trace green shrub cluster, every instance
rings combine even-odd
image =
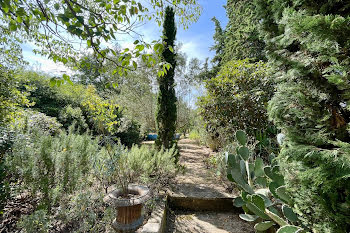
[[[247,130],[248,135],[257,137],[261,134],[265,134],[268,138],[272,138],[276,135],[272,128],[272,124],[268,121],[267,108],[267,104],[272,96],[274,89],[274,82],[269,76],[269,68],[265,63],[261,62],[252,63],[247,59],[243,60],[234,60],[227,63],[223,66],[217,76],[205,82],[207,94],[199,99],[200,114],[204,121],[207,131],[214,140],[220,140],[217,142],[221,147],[233,140],[234,132],[240,129]]]
[[[157,150],[152,147],[144,145],[140,147],[135,145],[129,149],[123,145],[112,140],[104,146],[100,145],[100,140],[87,134],[77,134],[71,126],[68,132],[60,131],[55,136],[39,130],[17,135],[12,141],[11,150],[7,150],[5,158],[5,164],[8,170],[7,175],[14,181],[21,183],[16,192],[30,192],[33,198],[38,200],[35,211],[28,215],[23,215],[18,223],[18,227],[22,227],[26,232],[45,232],[53,230],[53,227],[61,227],[69,231],[81,232],[94,231],[104,231],[115,216],[115,211],[103,205],[103,197],[108,188],[114,185],[118,188],[123,188],[130,183],[138,183],[147,185],[154,189],[160,188],[167,184],[174,176],[176,171],[175,158],[176,151],[175,147],[169,150]]]
[[[38,131],[44,132],[51,135],[58,133],[58,132],[62,126],[62,124],[58,122],[56,118],[48,116],[43,113],[29,110],[25,110],[24,113],[24,118],[21,120],[25,120],[22,124],[18,125],[18,129],[22,128],[24,130],[28,130],[28,132]],[[16,122],[19,123],[19,121]]]
[[[159,185],[159,187],[168,183],[169,179],[175,175],[176,168],[175,163],[175,156],[177,153],[175,146],[168,150],[163,150],[165,149],[158,150],[153,147],[150,147],[146,145],[139,146],[135,145],[128,149],[119,144],[109,145],[101,149],[98,156],[93,159],[94,168],[93,170],[94,174],[100,182],[104,189],[105,189],[112,184],[118,183],[119,188],[126,189],[129,183],[151,184],[154,186]]]
[[[19,83],[20,79],[17,72],[8,69],[4,67],[0,64],[0,94],[1,92],[0,99],[0,126],[3,127],[14,122],[21,114],[22,107],[27,106],[33,105],[27,97],[28,94],[27,89],[21,90],[21,86]]]
[[[117,131],[116,136],[122,143],[123,144],[129,147],[130,147],[134,144],[138,144],[141,143],[141,138],[142,140],[140,126],[136,121],[128,119],[129,118],[123,117],[120,120],[120,126],[119,126]]]
[[[91,139],[89,135],[78,135],[71,132],[68,133],[62,132],[55,136],[44,134],[39,130],[31,134],[19,137],[15,141],[12,150],[6,157],[6,163],[9,169],[12,179],[21,179],[24,183],[23,189],[29,189],[35,195],[40,193],[42,197],[41,205],[46,209],[51,210],[51,207],[63,196],[72,192],[76,189],[80,189],[86,179],[82,181],[90,169],[90,160],[94,155],[98,153],[98,141]]]
[[[80,107],[73,107],[70,105],[66,105],[60,112],[58,118],[61,123],[62,123],[64,128],[67,128],[73,124],[75,125],[80,132],[85,132],[88,128],[85,117],[83,116],[83,112]]]
[[[189,134],[189,139],[194,140],[198,142],[200,142],[201,137],[199,131],[197,130],[191,130]]]
[[[49,78],[34,72],[30,72],[26,71],[21,73],[20,83],[22,88],[28,87],[28,99],[34,103],[33,109],[52,117],[56,117],[59,122],[63,125],[65,129],[74,123],[77,129],[81,132],[88,130],[95,135],[103,134],[103,135],[116,137],[120,136],[121,141],[129,146],[135,143],[139,143],[141,137],[139,128],[136,123],[131,120],[126,119],[122,112],[122,107],[110,99],[101,98],[93,86],[85,86],[78,84],[71,85],[67,83],[59,86],[51,86]]]

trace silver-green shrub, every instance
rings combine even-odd
[[[50,211],[51,207],[64,195],[82,187],[85,183],[86,175],[90,169],[90,158],[98,153],[98,140],[92,140],[88,134],[80,135],[75,134],[71,131],[67,132],[62,132],[56,137],[44,134],[39,131],[25,137],[18,138],[15,142],[11,153],[6,156],[6,163],[9,168],[11,176],[23,182],[22,189],[29,189],[35,195],[42,195],[41,204]]]
[[[103,147],[94,159],[94,176],[100,181],[102,186],[105,188],[113,184],[117,184],[117,186],[125,191],[129,183],[137,183],[148,184],[163,183],[166,179],[175,175],[176,168],[175,161],[175,155],[177,151],[174,146],[168,150],[162,149],[159,151],[152,147],[145,145],[139,146],[135,145],[128,149],[120,144],[114,144],[116,145]]]

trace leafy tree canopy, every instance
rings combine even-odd
[[[214,41],[215,43],[210,49],[216,53],[212,60],[213,66],[214,64],[213,71],[213,76],[215,76],[219,70],[222,64],[222,61],[225,44],[225,32],[222,28],[219,20],[214,17],[212,19],[215,25],[215,32],[213,36]]]
[[[142,56],[142,59],[149,62],[154,62],[152,56],[142,53],[146,48],[161,52],[162,48],[162,44],[155,41],[152,43],[146,43],[142,38],[142,36],[137,34],[135,30],[143,22],[153,19],[160,25],[162,21],[165,6],[169,5],[173,5],[179,21],[186,29],[190,22],[197,20],[200,12],[200,7],[195,0],[186,1],[180,0],[150,0],[146,1],[124,0],[116,0],[112,1],[102,0],[98,0],[94,1],[90,0],[38,0],[34,1],[30,0],[5,0],[0,2],[0,27],[3,33],[0,37],[0,41],[4,41],[4,38],[19,38],[23,41],[8,41],[7,44],[18,44],[21,42],[33,42],[38,48],[33,51],[42,55],[44,55],[56,62],[76,64],[82,50],[88,49],[93,51],[98,61],[102,63],[108,60],[112,61],[115,66],[115,73],[125,74],[128,69],[132,69],[137,67],[136,63],[132,62],[132,58]],[[119,54],[112,48],[107,45],[118,39],[123,34],[127,34],[131,36],[136,36],[140,39],[134,41],[135,49],[131,50],[127,48]],[[117,58],[112,59],[107,55],[112,55]]]

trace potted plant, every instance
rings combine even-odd
[[[97,177],[103,185],[106,192],[107,193],[109,185],[117,184],[117,189],[110,192],[104,197],[104,202],[112,206],[117,208],[117,215],[112,224],[113,228],[118,232],[134,232],[143,222],[142,209],[145,202],[151,197],[149,189],[146,186],[131,184],[138,181],[145,168],[143,167],[144,162],[134,158],[138,157],[126,148],[120,144],[116,144],[114,145],[107,145],[101,150],[100,155],[98,155],[94,165]]]
[[[106,195],[103,201],[108,204],[117,208],[117,215],[112,224],[113,228],[118,232],[134,232],[138,227],[142,225],[143,221],[142,211],[143,205],[150,197],[150,193],[148,188],[144,186],[138,185],[133,185],[129,184],[126,190],[120,189],[116,189]]]

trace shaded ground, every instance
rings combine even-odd
[[[168,233],[225,233],[229,232],[236,233],[254,233],[252,225],[247,222],[241,220],[236,213],[224,212],[225,213],[203,212],[196,212],[192,213],[187,211],[174,211],[168,218],[167,225]]]
[[[196,145],[194,141],[187,139],[183,139],[179,141],[180,155],[180,163],[185,166],[186,173],[177,175],[171,195],[175,196],[199,198],[211,198],[234,197],[236,195],[228,190],[223,182],[217,177],[215,175],[213,171],[207,168],[205,161],[213,152],[208,148]],[[251,224],[240,219],[237,213],[233,212],[217,212],[207,211],[203,212],[183,211],[182,210],[176,211],[169,210],[167,221],[167,233],[174,233],[251,233],[255,232]]]

